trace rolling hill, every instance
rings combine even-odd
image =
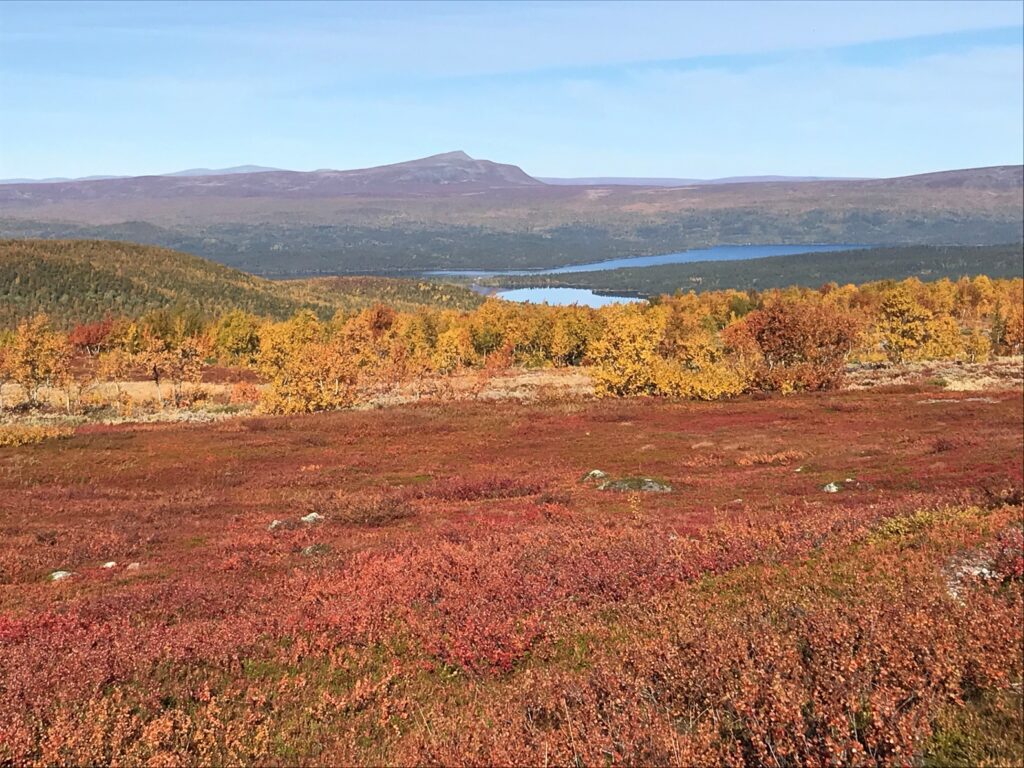
[[[537,177],[546,184],[576,186],[596,186],[611,185],[673,187],[701,185],[744,183],[819,181],[836,180],[845,180],[841,177],[763,175],[761,176],[740,176],[709,179],[658,177]]]
[[[97,238],[136,241],[176,248],[263,276],[360,273],[399,274],[449,268],[539,268],[727,243],[998,244],[1024,240],[1024,174],[1020,165],[969,169],[889,179],[743,182],[678,186],[544,184],[515,166],[474,159],[460,151],[392,165],[346,171],[276,171],[199,176],[165,176],[0,186],[0,237]]]
[[[242,173],[254,173],[283,170],[276,168],[253,165],[246,165],[219,169],[194,168],[157,175],[170,177],[183,176],[203,176],[230,175]],[[94,175],[80,178],[56,177],[37,179],[24,178],[10,179],[0,179],[0,185],[11,184],[23,184],[52,183],[103,180],[111,179],[130,178],[123,175]]]
[[[263,316],[281,319],[307,307],[326,319],[339,310],[359,309],[380,301],[399,308],[437,307],[470,308],[482,300],[468,289],[433,282],[385,278],[322,278],[310,280],[269,281],[198,257],[155,246],[110,241],[0,240],[0,329],[42,311],[60,325],[99,319],[108,314],[134,317],[159,308],[178,306],[193,308],[212,316],[236,307]]]

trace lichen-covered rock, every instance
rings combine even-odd
[[[610,480],[603,483],[599,486],[599,490],[608,491],[633,491],[657,493],[665,493],[673,491],[671,485],[651,478],[637,477],[631,477],[614,480]]]
[[[305,547],[301,550],[301,554],[306,557],[313,557],[325,555],[330,553],[330,547],[327,545],[318,543]]]

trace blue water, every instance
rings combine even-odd
[[[848,250],[866,247],[852,244],[837,244],[827,245],[817,244],[813,245],[725,245],[660,255],[632,257],[540,270],[501,270],[497,271],[457,270],[432,271],[425,274],[438,276],[486,277],[561,274],[612,270],[630,267],[643,267],[668,264],[704,261],[720,261],[752,259],[815,252],[827,252]]]
[[[581,306],[600,307],[610,304],[643,301],[639,298],[608,295],[599,295],[590,290],[585,289],[558,287],[537,287],[506,290],[496,292],[497,297],[516,302],[543,303],[560,306],[576,304]]]

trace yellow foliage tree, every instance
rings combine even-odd
[[[882,343],[890,362],[901,363],[913,357],[926,342],[928,337],[928,324],[933,315],[914,299],[906,285],[901,284],[890,291],[883,300],[880,308],[879,327]]]
[[[269,325],[262,329],[258,365],[269,382],[261,401],[261,409],[275,413],[298,413],[334,409],[352,405],[355,401],[359,370],[358,364],[337,339],[330,339],[324,326],[311,311],[301,311],[286,322]]]
[[[213,330],[214,347],[219,358],[228,363],[248,365],[255,363],[259,352],[260,340],[259,336],[261,321],[255,315],[236,309],[225,314],[217,322]]]
[[[587,356],[591,344],[597,333],[597,325],[593,311],[586,308],[575,305],[557,308],[551,331],[550,356],[556,366],[579,366]]]
[[[433,365],[435,370],[440,373],[448,373],[470,365],[476,360],[476,353],[472,337],[468,328],[462,325],[452,325],[438,335],[436,347],[433,356]]]
[[[605,312],[605,326],[603,334],[593,345],[591,356],[595,365],[593,375],[598,395],[614,395],[621,396],[658,394],[658,388],[655,373],[662,361],[658,351],[666,325],[667,313],[663,308],[646,308],[636,304],[610,306]]]
[[[925,337],[923,342],[912,356],[919,359],[955,359],[964,355],[964,339],[959,326],[950,315],[933,315],[925,324]]]
[[[963,356],[969,362],[975,363],[986,362],[990,357],[992,346],[990,337],[979,330],[974,330],[968,334],[963,344]]]
[[[1020,354],[1024,349],[1024,307],[1018,304],[1010,309],[1005,319],[1002,335],[1003,346],[1009,354]]]
[[[195,336],[186,336],[178,340],[172,337],[162,338],[144,330],[141,349],[135,356],[136,362],[143,367],[155,385],[158,399],[162,406],[164,401],[162,382],[167,381],[171,386],[171,398],[175,408],[183,405],[186,385],[195,386],[200,382],[204,364],[210,345],[205,337]]]
[[[19,324],[5,351],[3,363],[9,377],[21,386],[29,403],[34,406],[40,404],[39,396],[42,389],[67,387],[71,380],[69,364],[71,351],[66,335],[52,329],[46,315],[38,315]],[[70,409],[70,393],[67,393],[68,406]]]
[[[116,347],[102,353],[98,356],[95,376],[98,381],[113,384],[118,402],[122,402],[123,394],[123,382],[127,380],[135,363],[133,356],[122,348]]]

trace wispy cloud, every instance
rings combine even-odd
[[[760,173],[879,175],[1021,161],[1024,76],[1023,5],[1016,3],[911,3],[798,3],[288,4],[154,4],[0,5],[0,176],[152,172],[183,166],[257,163],[298,168],[359,166],[457,148],[523,165],[540,175],[722,175]]]

